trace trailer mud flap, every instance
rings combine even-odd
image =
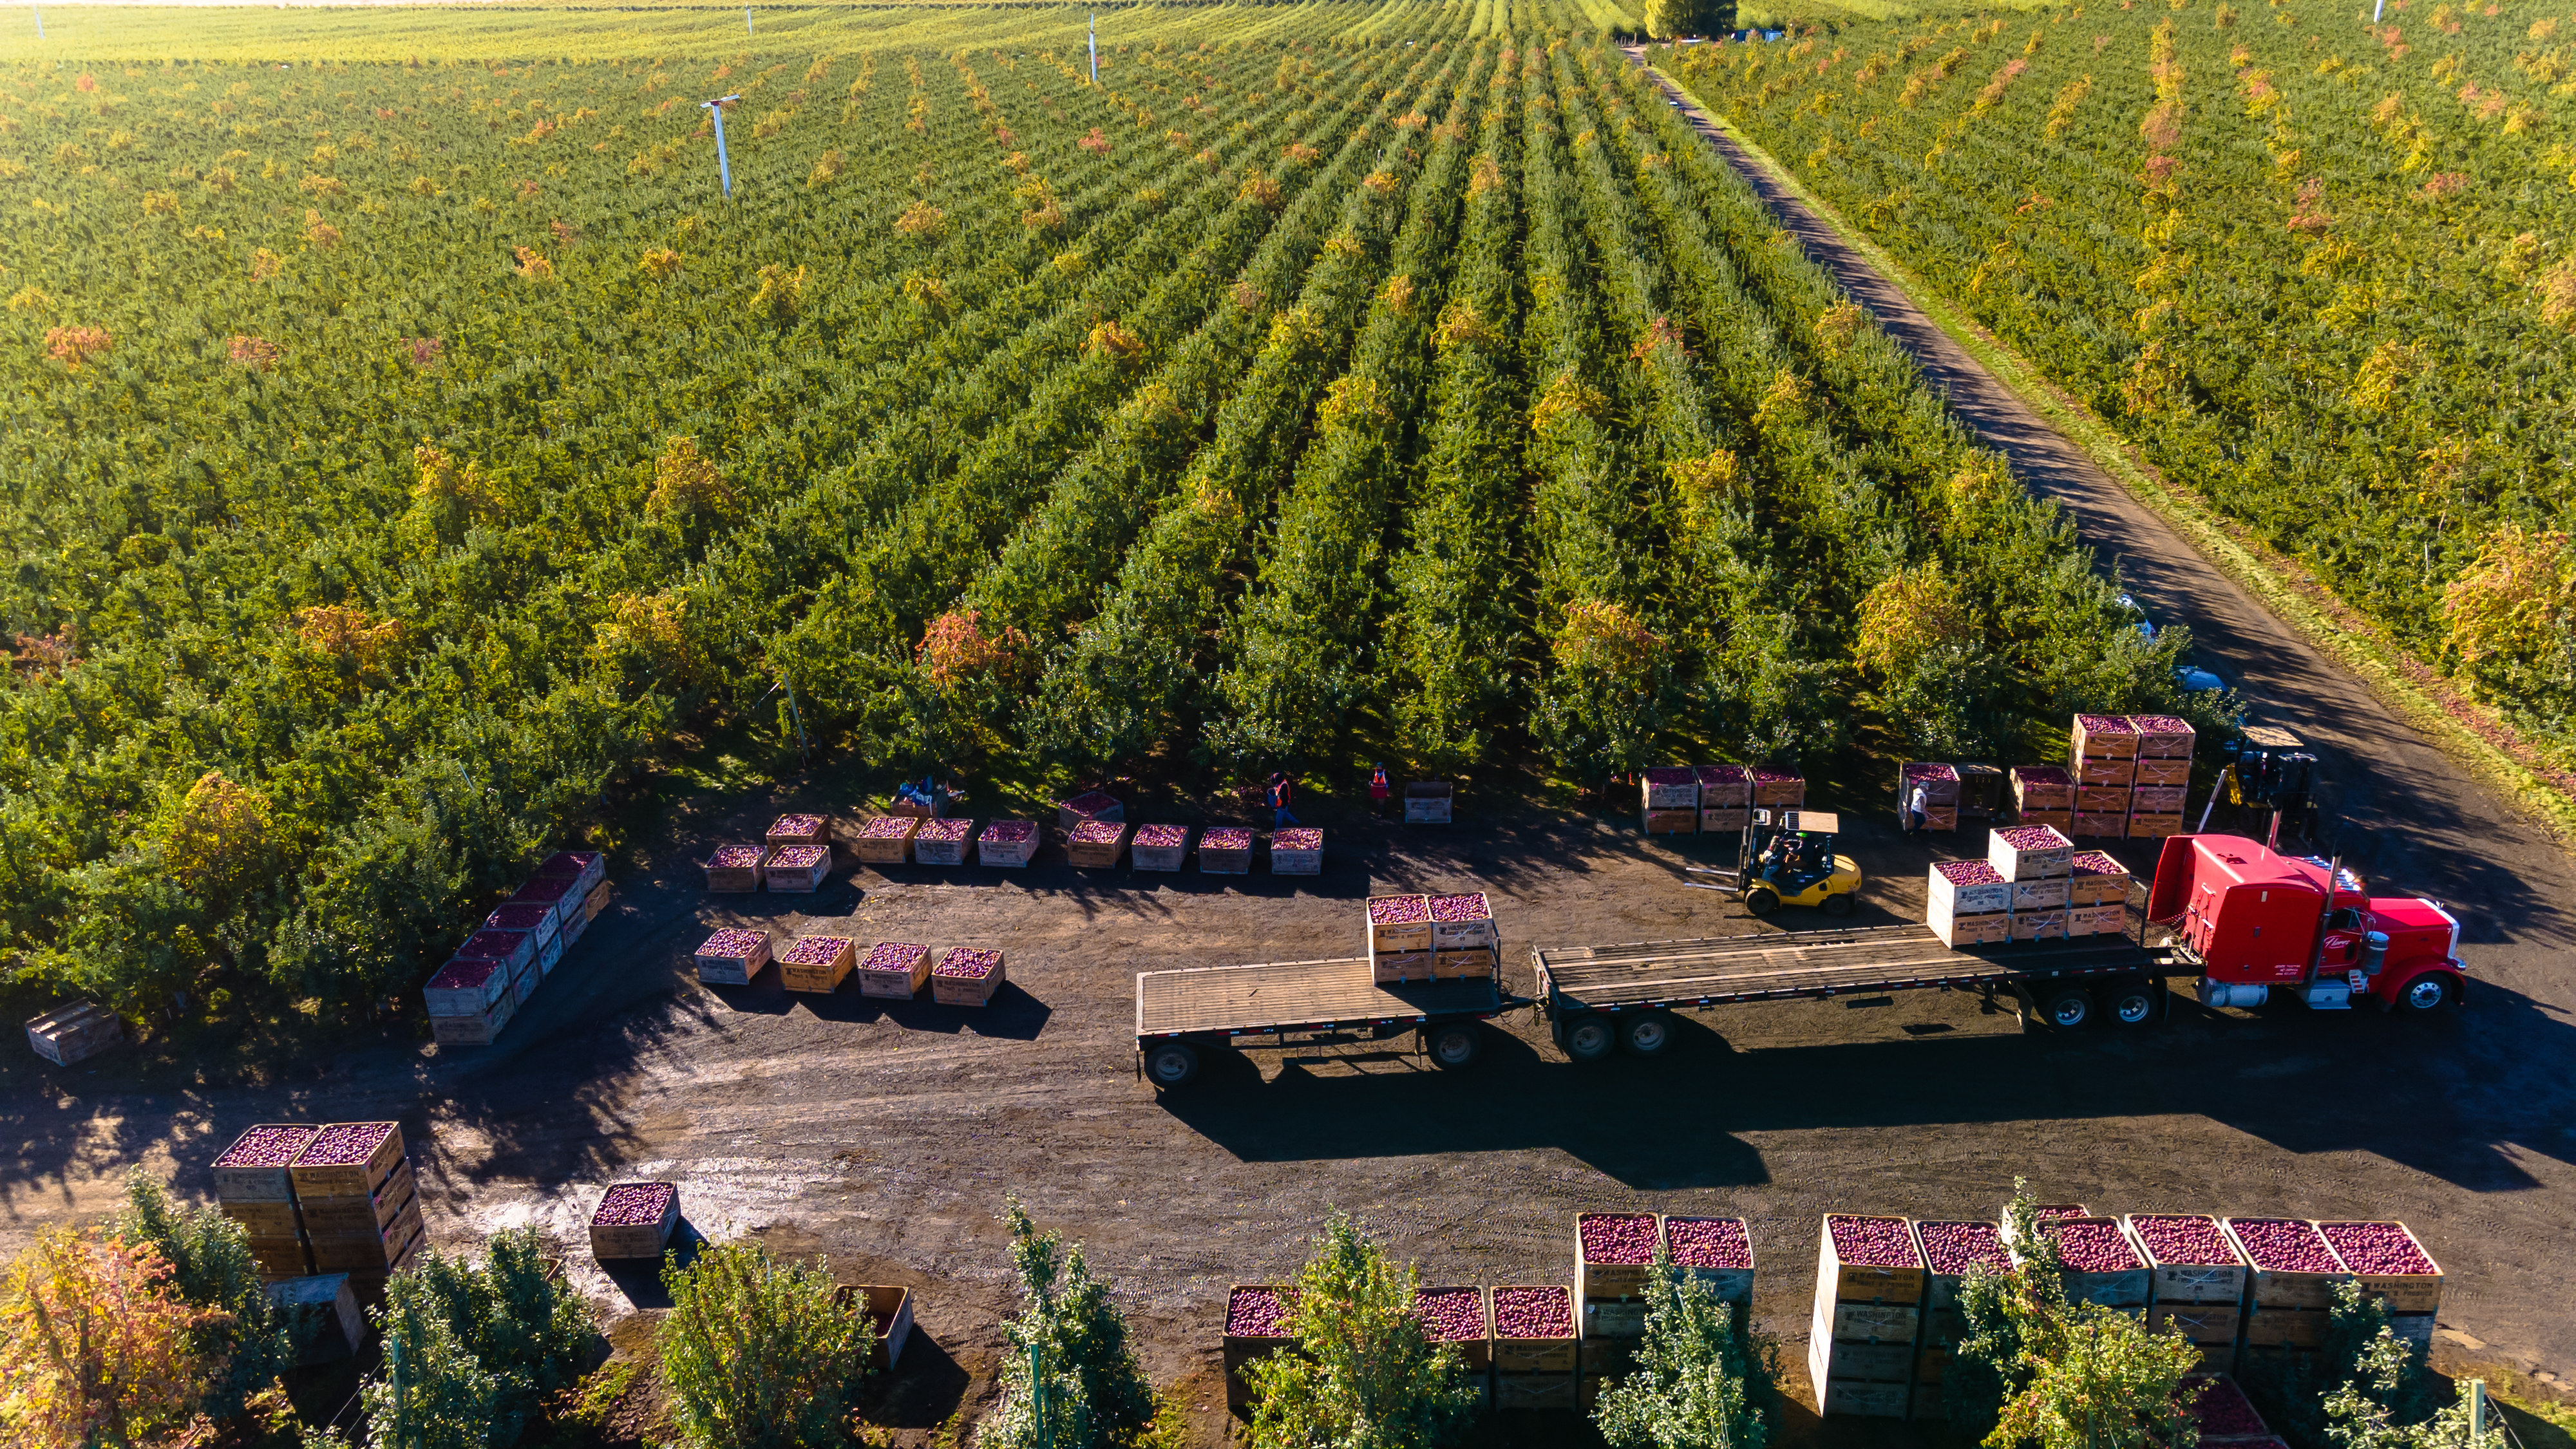
[[[2032,1031],[2040,1018],[2040,1011],[2037,1003],[2025,984],[2019,981],[2012,981],[2004,984],[2016,1002],[2015,1008],[2021,1029],[2026,1033]]]

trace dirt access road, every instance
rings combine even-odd
[[[2564,1374],[2576,1369],[2575,1274],[2560,1251],[2576,1192],[2566,979],[2489,925],[2469,951],[2481,981],[2465,1012],[2422,1022],[2377,1014],[2207,1013],[2182,998],[2161,1027],[2033,1033],[1957,994],[1731,1008],[1688,1028],[1668,1058],[1574,1067],[1518,1018],[1473,1070],[1442,1074],[1403,1054],[1238,1058],[1181,1095],[1159,1098],[1133,1074],[1132,978],[1137,969],[1348,953],[1372,889],[1491,890],[1517,985],[1533,941],[1627,941],[1757,929],[1681,872],[1688,855],[1640,840],[1626,819],[1470,815],[1440,835],[1329,816],[1327,874],[1304,881],[1074,871],[1052,850],[1030,871],[847,870],[817,897],[706,896],[682,848],[620,865],[614,903],[492,1050],[446,1051],[393,1039],[257,1081],[197,1079],[186,1062],[141,1071],[114,1058],[67,1074],[12,1064],[0,1086],[15,1148],[0,1248],[42,1223],[104,1212],[131,1161],[202,1194],[211,1153],[255,1121],[400,1117],[418,1144],[432,1241],[460,1248],[498,1227],[533,1221],[560,1240],[603,1309],[639,1329],[660,1296],[649,1274],[602,1275],[578,1248],[599,1184],[621,1177],[671,1177],[698,1232],[826,1253],[846,1278],[915,1287],[924,1331],[881,1413],[911,1441],[985,1393],[1011,1295],[995,1211],[1007,1191],[1078,1240],[1120,1288],[1157,1381],[1186,1385],[1212,1440],[1221,1417],[1213,1367],[1227,1284],[1281,1280],[1330,1206],[1354,1210],[1434,1282],[1567,1282],[1575,1211],[1629,1206],[1749,1217],[1762,1269],[1757,1310],[1800,1364],[1819,1215],[1838,1210],[1991,1217],[2015,1177],[2099,1209],[2398,1216],[2415,1223],[2453,1274],[2445,1352]],[[985,1012],[905,1004],[698,985],[687,953],[722,923],[1008,949],[1013,986]],[[1852,848],[1872,877],[1863,922],[1918,918],[1925,861],[1974,840],[1904,841],[1854,798]],[[674,831],[693,843],[753,836],[785,799],[743,802]],[[1572,1423],[1500,1415],[1489,1442],[1564,1442]]]

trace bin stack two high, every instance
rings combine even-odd
[[[322,1125],[262,1124],[248,1129],[214,1160],[212,1173],[219,1210],[243,1226],[262,1280],[273,1284],[317,1273],[348,1273],[352,1289],[366,1302],[379,1295],[388,1276],[406,1266],[424,1242],[416,1179],[398,1123],[355,1122]]]
[[[1835,1214],[1824,1218],[1809,1349],[1809,1374],[1819,1415],[1905,1418],[1911,1403],[1927,1269],[1906,1218]]]
[[[510,900],[490,913],[457,949],[451,960],[424,986],[423,999],[435,1042],[453,1046],[490,1045],[606,905],[603,856],[595,852],[560,852],[548,858]]]

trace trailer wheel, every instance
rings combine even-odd
[[[1470,1065],[1479,1057],[1481,1049],[1481,1032],[1474,1023],[1452,1023],[1427,1030],[1425,1034],[1426,1049],[1436,1065],[1444,1069],[1455,1069]]]
[[[1156,1086],[1167,1088],[1185,1085],[1196,1077],[1200,1068],[1199,1053],[1187,1043],[1168,1040],[1148,1050],[1145,1069]]]
[[[1746,910],[1751,915],[1758,918],[1770,916],[1780,905],[1780,896],[1768,886],[1756,885],[1746,891],[1743,898]]]
[[[1625,1048],[1633,1055],[1647,1057],[1659,1055],[1670,1046],[1672,1038],[1672,1021],[1662,1012],[1648,1012],[1627,1020],[1622,1037]]]
[[[1569,1022],[1564,1028],[1562,1044],[1568,1057],[1577,1062],[1597,1061],[1610,1053],[1616,1043],[1616,1035],[1610,1022],[1598,1015],[1585,1014]]]
[[[2155,990],[2143,982],[2120,982],[2106,988],[2105,1008],[2114,1023],[2125,1026],[2142,1025],[2152,1020],[2157,1003]]]
[[[2050,994],[2042,1003],[2042,1018],[2059,1029],[2073,1029],[2085,1025],[2093,1014],[2093,1005],[2090,995],[2080,987],[2064,987]]]

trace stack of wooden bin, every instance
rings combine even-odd
[[[219,1212],[239,1223],[248,1237],[252,1257],[264,1282],[277,1283],[310,1275],[313,1270],[290,1169],[292,1162],[320,1129],[304,1124],[259,1124],[248,1129],[213,1161],[212,1176]]]
[[[1576,1408],[1578,1404],[1579,1333],[1573,1293],[1566,1285],[1497,1285],[1491,1293],[1495,1331],[1493,1358],[1495,1369],[1493,1404],[1498,1409]],[[1528,1319],[1538,1319],[1536,1333],[1513,1335],[1507,1326]]]
[[[328,1123],[316,1132],[289,1170],[316,1272],[349,1272],[353,1289],[362,1301],[374,1301],[391,1275],[408,1265],[425,1240],[414,1170],[398,1122]]]
[[[2072,831],[2075,787],[2072,775],[2065,769],[2055,766],[2016,766],[2009,772],[2015,803],[2015,815],[2018,822],[2027,825],[2047,825],[2064,832]]]
[[[2346,1221],[2321,1221],[2316,1226],[2335,1251],[2338,1260],[2359,1279],[2364,1296],[2381,1299],[2387,1307],[2391,1331],[2420,1350],[2429,1351],[2444,1284],[2443,1272],[2404,1223],[2391,1221]],[[2409,1260],[2403,1264],[2376,1261],[2381,1258]],[[2377,1239],[2377,1252],[2373,1254],[2370,1239]],[[2413,1271],[2393,1271],[2402,1265]]]
[[[1284,1322],[1297,1297],[1295,1288],[1285,1285],[1234,1285],[1229,1289],[1226,1326],[1222,1341],[1222,1363],[1225,1374],[1228,1407],[1240,1411],[1251,1407],[1251,1388],[1241,1371],[1252,1362],[1287,1349],[1294,1341],[1284,1330]]]
[[[2232,1217],[2222,1220],[2230,1242],[2250,1268],[2239,1343],[2247,1354],[2313,1350],[2322,1345],[2336,1286],[2352,1275],[2342,1270],[2329,1245],[2310,1220]]]
[[[1836,1214],[1824,1218],[1808,1364],[1819,1415],[1905,1418],[1910,1404],[1926,1269],[1906,1218],[1875,1218]],[[1851,1240],[1838,1243],[1838,1232]]]
[[[2136,738],[2136,757],[2126,834],[2131,838],[2161,838],[2182,833],[2195,737],[2191,724],[2178,718],[2159,716],[2132,716],[2128,719]]]
[[[1751,776],[1745,767],[1734,765],[1703,765],[1694,768],[1699,793],[1699,832],[1705,833],[1739,834],[1750,824]]]
[[[2126,933],[2127,903],[2131,878],[2124,865],[2103,852],[2080,852],[2073,857],[2069,887],[2068,936]]]
[[[1900,828],[1912,829],[1911,813],[1913,797],[1918,784],[1925,795],[1924,830],[1951,832],[1958,828],[1961,781],[1958,770],[1951,764],[1939,762],[1905,762],[1901,767],[1897,790],[1897,809]]]
[[[2065,935],[2074,846],[2065,836],[2049,826],[2019,826],[1990,832],[1989,865],[2009,883],[2012,890],[2010,936],[2014,941],[2060,939]]]
[[[1945,944],[1954,947],[2000,943],[2010,940],[2012,884],[1987,861],[1942,861],[1930,866],[1927,882],[1927,922]]]
[[[2073,1303],[2090,1303],[2143,1317],[2147,1314],[2151,1291],[2148,1261],[2119,1219],[2105,1217],[2063,1216],[2040,1221],[2039,1232],[2060,1240],[2060,1252],[2066,1256],[2060,1276],[2067,1299]],[[2088,1255],[2072,1252],[2068,1239],[2082,1237],[2092,1250]],[[2088,1264],[2088,1257],[2102,1260],[2097,1264]]]
[[[1434,929],[1428,896],[1407,894],[1371,897],[1364,902],[1364,938],[1375,984],[1430,981],[1434,965]]]
[[[1778,809],[1804,806],[1807,784],[1803,776],[1789,770],[1757,767],[1750,772],[1752,806]]]
[[[1642,823],[1646,834],[1693,834],[1698,830],[1699,787],[1695,768],[1686,766],[1651,767],[1642,773]]]
[[[2136,763],[2138,739],[2127,717],[2110,715],[2077,715],[2074,722],[2068,770],[2075,778],[2074,818],[2069,834],[2078,837],[2125,837]]]
[[[1597,1395],[1601,1381],[1631,1372],[1636,1348],[1644,1332],[1647,1280],[1660,1239],[1660,1219],[1650,1212],[1592,1213],[1575,1215],[1575,1297],[1579,1321],[1577,1406]]]
[[[1499,965],[1499,941],[1489,897],[1480,891],[1430,897],[1427,902],[1430,921],[1431,976],[1435,979],[1469,979],[1494,975]]]
[[[2247,1277],[2246,1265],[2214,1216],[2175,1214],[2129,1214],[2125,1220],[2150,1265],[2149,1331],[2179,1334],[2199,1350],[2204,1368],[2225,1371],[2233,1368]]]
[[[1926,1266],[1924,1307],[1908,1417],[1915,1420],[1942,1420],[1946,1414],[1940,1383],[1960,1341],[1967,1333],[1958,1296],[1970,1265],[1979,1264],[1999,1273],[2013,1266],[1996,1222],[1915,1222],[1910,1226]]]

